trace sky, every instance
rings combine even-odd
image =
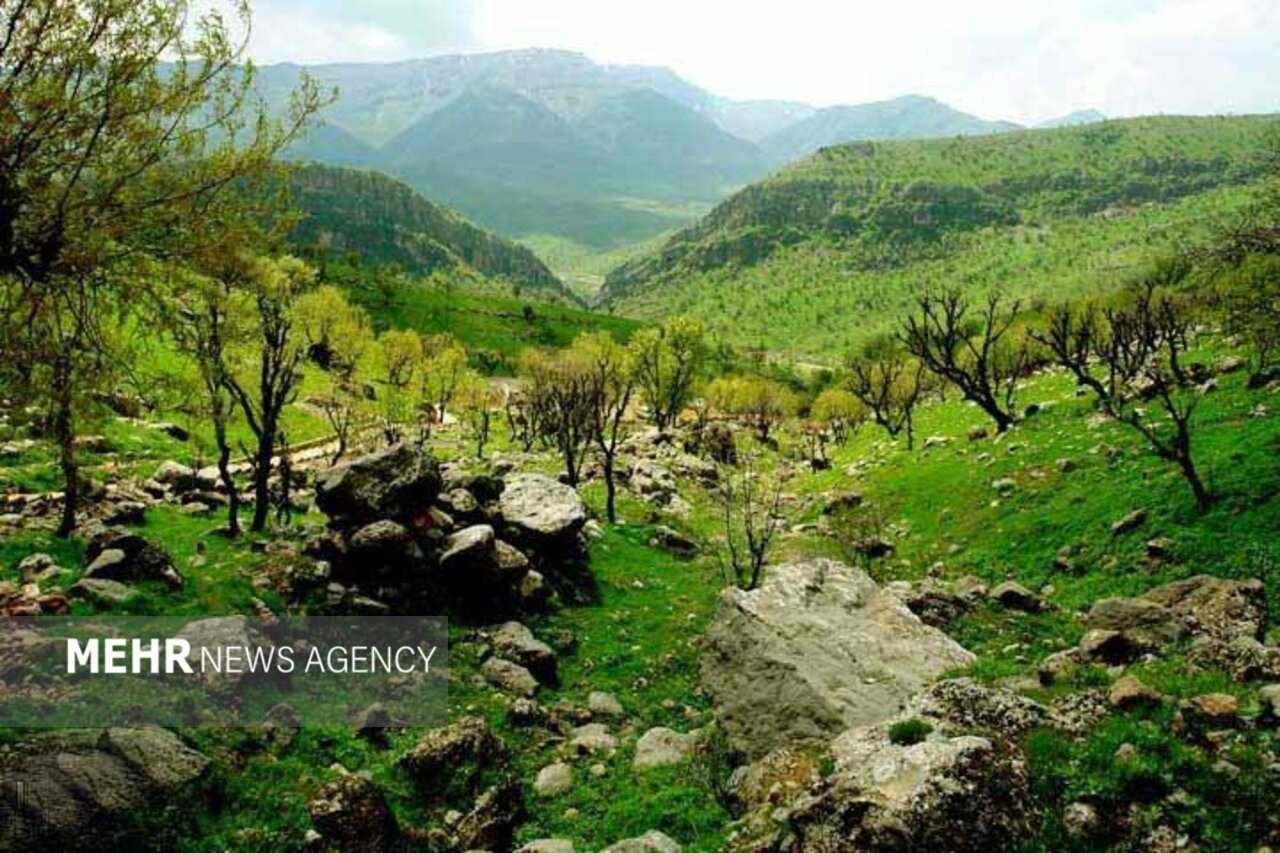
[[[1280,0],[790,0],[269,0],[253,0],[255,15],[249,53],[258,63],[291,62],[388,61],[449,53],[537,47],[576,50],[599,62],[662,65],[716,94],[737,99],[788,99],[821,106],[881,100],[911,93],[929,95],[986,118],[1032,123],[1089,107],[1114,116],[1160,113],[1280,112]]]

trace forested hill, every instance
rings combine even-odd
[[[578,301],[531,251],[475,226],[455,212],[423,198],[406,185],[377,172],[313,165],[298,168],[291,186],[293,201],[305,215],[295,233],[295,241],[304,246],[334,253],[354,253],[369,264],[396,264],[412,275],[426,275],[438,270],[467,270],[489,279],[504,280],[534,294],[568,302]]]
[[[780,345],[775,328],[835,342],[843,314],[856,305],[874,314],[888,309],[910,285],[942,277],[988,287],[997,276],[1025,288],[1054,286],[1060,273],[1079,285],[1089,270],[1116,269],[1160,248],[1161,237],[1177,219],[1193,224],[1232,202],[1231,195],[1260,175],[1263,151],[1276,117],[1162,117],[1112,121],[1084,126],[940,140],[853,143],[826,149],[731,197],[697,224],[674,235],[657,249],[610,272],[599,301],[642,316],[690,310],[722,325],[727,336]]]

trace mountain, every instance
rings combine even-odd
[[[1007,122],[987,121],[960,111],[929,97],[910,95],[891,100],[852,106],[836,106],[818,110],[810,116],[763,139],[761,145],[777,163],[786,163],[830,145],[865,140],[907,139],[986,134],[1018,129],[1018,125]]]
[[[354,253],[370,264],[394,263],[413,275],[424,276],[439,270],[455,271],[481,279],[501,280],[550,299],[567,302],[579,302],[531,251],[476,227],[456,213],[424,199],[406,185],[375,172],[311,165],[296,170],[290,189],[292,203],[304,214],[292,237],[302,247],[328,254]]]
[[[1076,111],[1064,116],[1039,123],[1036,127],[1043,129],[1078,126],[1106,121],[1108,117],[1097,110],[1087,109]]]
[[[721,100],[706,112],[724,130],[743,139],[759,144],[767,138],[811,117],[817,112],[816,108],[800,102],[769,100],[737,101]]]
[[[964,285],[976,293],[996,290],[1017,295],[1061,298],[1112,284],[1159,253],[1210,228],[1220,215],[1244,203],[1260,173],[1274,117],[1119,119],[1077,127],[936,140],[862,142],[827,148],[762,182],[738,192],[697,223],[609,273],[597,303],[630,316],[659,317],[681,313],[696,314],[727,340],[828,356],[895,320],[920,285],[941,281]]]

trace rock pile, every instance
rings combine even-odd
[[[509,613],[538,603],[548,594],[547,583],[570,582],[582,551],[581,530],[587,518],[581,500],[573,489],[541,474],[520,474],[506,480],[441,466],[428,452],[413,446],[401,445],[337,466],[317,479],[316,504],[329,518],[329,531],[308,544],[307,554],[327,565],[330,596],[343,607],[385,611],[425,606],[436,612],[443,606],[459,614]]]

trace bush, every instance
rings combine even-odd
[[[910,746],[921,742],[934,731],[931,724],[917,718],[910,718],[893,724],[889,730],[889,738],[891,743],[902,746]]]

